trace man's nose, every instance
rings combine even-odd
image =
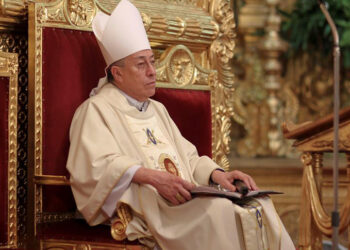
[[[147,75],[152,76],[154,76],[156,74],[156,70],[154,64],[150,63],[148,65],[147,71]]]

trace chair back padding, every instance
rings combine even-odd
[[[206,155],[212,158],[212,135],[211,112],[210,91],[201,90],[179,89],[157,88],[155,96],[152,98],[163,103],[184,137],[195,145],[198,151],[199,155]]]
[[[100,77],[104,76],[104,61],[94,36],[91,32],[76,31],[64,29],[52,28],[43,28],[43,52],[42,56],[43,64],[42,88],[43,100],[43,154],[42,158],[44,175],[62,175],[69,176],[65,167],[69,148],[69,130],[71,121],[75,111],[82,102],[87,99],[92,88],[95,87]]]

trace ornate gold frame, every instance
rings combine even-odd
[[[18,84],[18,56],[16,53],[12,53],[0,52],[0,77],[9,77],[9,92],[8,115],[8,185],[8,245],[0,247],[1,248],[13,248],[17,247],[17,106]]]
[[[234,77],[229,62],[233,55],[235,32],[235,26],[229,0],[202,0],[192,1],[143,0],[134,2],[140,11],[153,49],[157,60],[157,72],[161,80],[157,87],[195,89],[211,91],[212,127],[212,155],[214,160],[225,169],[229,169],[229,163],[226,156],[229,152],[229,137],[231,122],[230,117],[234,114],[230,101],[233,94]],[[30,209],[37,223],[40,219],[42,208],[42,196],[41,187],[33,184],[50,185],[69,185],[69,181],[64,177],[42,175],[42,35],[43,26],[86,31],[91,31],[91,21],[98,10],[108,13],[113,9],[117,2],[112,0],[85,0],[81,1],[57,0],[49,3],[29,2],[29,128],[29,166],[34,166],[29,169],[29,181],[35,190],[28,190],[34,201],[35,207]],[[174,74],[173,70],[180,70],[183,74]],[[176,62],[185,63],[176,69]]]

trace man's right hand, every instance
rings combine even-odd
[[[174,205],[178,205],[186,202],[192,199],[191,195],[189,191],[196,186],[191,183],[186,181],[179,177],[164,171],[149,169],[144,167],[140,167],[135,173],[133,177],[132,182],[140,184],[149,184],[156,188],[156,189],[161,196],[172,203]]]

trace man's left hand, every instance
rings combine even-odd
[[[219,170],[214,170],[211,175],[211,179],[222,187],[230,191],[236,191],[236,187],[233,185],[233,181],[237,179],[241,180],[247,185],[248,189],[253,190],[258,190],[258,188],[252,177],[238,170],[236,170],[228,172],[223,172]]]

